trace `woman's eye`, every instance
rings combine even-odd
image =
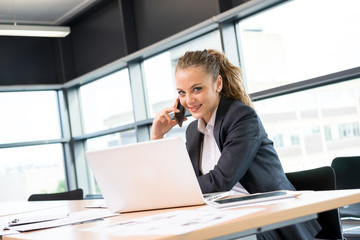
[[[194,87],[194,92],[200,91],[202,88],[200,87],[196,87],[195,89]]]
[[[178,94],[181,96],[185,94],[184,91],[178,91]]]

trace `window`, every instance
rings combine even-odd
[[[360,137],[359,130],[359,123],[350,123],[346,124],[343,124],[339,126],[339,131],[340,139],[354,138],[358,138]]]
[[[2,193],[0,196],[0,201],[26,201],[31,194],[38,193],[49,193],[65,191],[66,189],[65,174],[62,148],[62,144],[51,144],[45,145],[8,148],[0,149],[0,188],[2,189]]]
[[[84,133],[90,133],[107,129],[134,122],[132,101],[128,70],[125,69],[109,75],[93,82],[80,87],[80,92],[82,108]]]
[[[278,147],[283,147],[284,145],[283,141],[283,137],[282,134],[273,134],[271,138],[273,139],[274,145],[274,146],[280,148]]]
[[[210,48],[221,50],[221,44],[219,31],[215,31],[210,33],[184,44],[155,56],[144,61],[144,71],[146,82],[146,88],[149,118],[154,117],[156,113],[165,108],[173,105],[177,96],[174,76],[174,72],[177,61],[186,51],[202,50]]]
[[[252,93],[275,87],[308,79],[360,66],[360,23],[360,16],[359,12],[360,6],[360,1],[356,0],[339,1],[333,0],[294,0],[240,21],[238,26],[240,51],[243,58],[243,68],[246,78],[249,92]]]
[[[332,159],[338,156],[350,156],[359,154],[358,146],[360,145],[360,132],[359,128],[360,124],[360,79],[356,79],[350,81],[334,84],[305,91],[260,101],[254,102],[255,108],[263,122],[270,139],[272,139],[284,167],[285,171],[295,171],[317,167],[331,164]]]
[[[297,130],[295,129],[287,129],[287,131],[285,132],[271,132],[271,135],[269,135],[269,138],[273,140],[275,148],[284,148],[288,147],[295,146],[299,145],[299,134]]]
[[[353,139],[360,139],[360,126],[359,128],[360,123],[358,122],[353,122],[351,123],[343,123],[328,125],[324,126],[325,136],[326,141],[339,141],[349,139],[350,141]]]
[[[86,146],[87,150],[95,150],[102,149],[110,147],[118,146],[126,144],[135,143],[137,142],[135,130],[128,130],[130,131],[125,131],[107,135],[100,137],[92,138],[87,140],[86,142]]]
[[[59,114],[56,91],[31,91],[27,92],[6,92],[0,93],[0,111],[1,115],[0,120],[0,144],[8,143],[57,139],[61,138],[61,131],[59,119]]]
[[[0,201],[23,200],[27,200],[30,195],[36,193],[49,193],[63,191],[67,190],[65,176],[64,162],[62,148],[62,144],[51,144],[31,146],[25,146],[27,141],[44,141],[58,139],[62,137],[61,130],[57,95],[57,91],[27,91],[25,92],[6,92],[0,93],[0,110],[1,114],[0,123],[0,144],[13,144],[13,147],[0,148],[0,186],[2,193],[0,197]]]

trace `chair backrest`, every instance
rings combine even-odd
[[[333,160],[331,164],[332,168],[335,170],[336,178],[336,185],[337,189],[347,189],[360,188],[360,156],[353,156],[351,157],[338,157],[334,159]]]
[[[351,157],[338,157],[333,160],[331,165],[335,171],[336,177],[336,189],[351,189],[360,188],[360,156],[353,156]],[[360,219],[360,203],[356,203],[340,209],[340,216],[343,218],[350,217]]]
[[[336,190],[335,177],[335,172],[330,166],[326,166],[322,167],[303,171],[286,173],[288,180],[292,183],[296,190],[313,190],[317,191],[326,190]],[[319,213],[318,217],[318,221],[322,228],[322,229],[316,236],[316,238],[325,239],[343,239],[343,236],[340,218],[338,209],[334,209],[326,212]]]
[[[83,198],[83,190],[81,189],[75,189],[75,190],[64,192],[59,193],[41,194],[32,194],[28,199],[28,201],[38,201],[65,200],[82,200]]]

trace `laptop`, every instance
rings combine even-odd
[[[128,212],[155,209],[197,205],[205,204],[207,201],[203,196],[189,156],[182,138],[176,137],[119,146],[101,150],[89,151],[85,153],[88,162],[97,182],[106,204],[110,211],[115,212]],[[213,194],[207,197],[212,200],[228,195],[228,192]]]

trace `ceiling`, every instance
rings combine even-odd
[[[94,4],[101,0],[0,0],[0,24],[14,24],[15,21],[18,24],[47,25],[61,25],[67,22],[75,16],[77,15]]]

